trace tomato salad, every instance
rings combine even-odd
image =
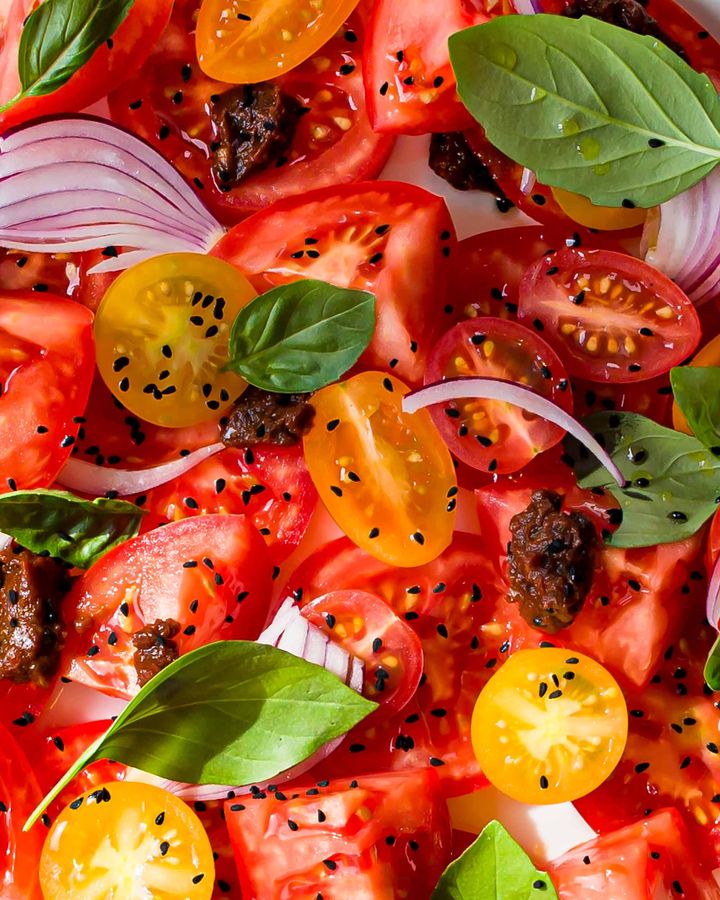
[[[8,0],[0,11],[0,838],[0,894],[9,900],[241,897],[245,900],[536,897],[643,900],[720,898],[720,84],[720,45],[674,0],[332,0],[102,0]],[[585,830],[517,841],[500,795],[527,811],[565,803]],[[381,177],[399,136],[392,170],[422,152],[422,174],[394,181]],[[457,239],[460,207],[497,227]]]

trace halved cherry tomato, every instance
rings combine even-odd
[[[0,127],[2,131],[33,118],[65,112],[80,111],[101,98],[143,63],[167,23],[172,7],[172,0],[135,0],[127,17],[110,40],[102,44],[82,67],[72,75],[68,82],[49,94],[30,96],[0,114]],[[37,0],[7,0],[2,6],[8,10],[5,16],[0,13],[0,107],[18,94],[20,87],[18,64],[18,49],[23,26],[28,15],[39,5]]]
[[[220,639],[256,639],[265,621],[269,605],[271,566],[263,540],[247,517],[234,515],[208,515],[181,520],[132,539],[109,552],[80,577],[64,602],[63,614],[75,629],[64,650],[61,670],[65,676],[114,696],[129,697],[138,690],[138,676],[132,660],[135,652],[132,634],[159,621],[175,620],[183,629],[173,638],[180,654]]]
[[[77,288],[79,275],[75,257],[68,254],[26,253],[21,251],[0,249],[0,291],[33,291],[38,294],[50,293],[56,296],[73,296]]]
[[[605,207],[593,205],[586,197],[554,186],[551,190],[552,195],[562,211],[574,222],[588,228],[592,228],[602,231],[616,231],[630,229],[642,225],[647,217],[647,210],[639,208],[627,209],[623,207]]]
[[[282,157],[263,170],[251,172],[235,187],[218,181],[212,169],[217,135],[211,116],[213,102],[233,85],[209,79],[197,66],[194,35],[198,0],[177,1],[169,26],[142,71],[108,96],[112,118],[153,144],[194,185],[202,197],[224,221],[235,222],[245,214],[269,205],[277,200],[314,189],[371,178],[378,174],[393,147],[393,138],[373,133],[365,109],[361,54],[364,41],[364,17],[359,10],[317,54],[277,81],[282,93],[297,102],[304,112]]]
[[[152,423],[172,427],[196,425],[227,409],[246,387],[245,380],[223,368],[228,359],[230,330],[237,314],[256,295],[251,286],[234,268],[213,257],[190,253],[179,253],[155,257],[132,267],[115,280],[103,298],[96,316],[94,330],[97,347],[98,369],[108,387],[132,413]]]
[[[697,352],[688,365],[699,367],[715,367],[720,366],[720,333],[714,337]],[[688,434],[692,434],[686,418],[675,401],[673,401],[672,408],[672,425],[675,430]]]
[[[421,679],[423,668],[423,654],[421,642],[413,630],[395,614],[389,604],[375,594],[358,590],[340,590],[328,593],[314,600],[303,608],[302,615],[334,639],[339,641],[346,650],[364,662],[364,682],[363,695],[379,703],[385,712],[402,709],[414,694]]]
[[[589,793],[606,779],[618,763],[627,740],[628,714],[621,689],[610,673],[590,657],[559,648],[544,648],[536,650],[522,650],[514,654],[481,690],[471,719],[473,746],[483,772],[498,789],[517,800],[533,803],[556,803],[576,799]]]
[[[7,730],[0,725],[0,742],[2,746],[0,757],[0,868],[0,893],[5,900],[40,900],[42,895],[38,878],[38,865],[41,851],[46,834],[45,826],[38,821],[28,833],[22,830],[24,823],[42,798],[40,787],[24,753]]]
[[[430,768],[411,772],[384,772],[352,779],[350,773],[341,779],[298,785],[289,797],[264,793],[246,803],[229,800],[225,803],[225,814],[244,895],[262,900],[281,898],[315,898],[319,895],[330,900],[386,900],[394,898],[427,896],[449,861],[450,829],[447,808],[438,789],[438,779]],[[290,820],[297,828],[287,827]]]
[[[213,254],[232,263],[249,278],[258,292],[302,278],[317,278],[340,286],[367,290],[377,297],[377,323],[372,341],[358,366],[392,371],[410,385],[421,383],[427,355],[441,331],[447,272],[455,233],[444,200],[407,183],[375,182],[317,191],[279,202],[234,227],[214,248]]]
[[[566,371],[554,350],[534,332],[517,323],[498,318],[478,317],[463,322],[450,329],[436,345],[429,359],[425,380],[428,384],[451,378],[475,376],[494,378],[526,385],[568,411],[572,411],[572,395]],[[559,428],[510,404],[466,398],[431,407],[430,413],[444,440],[454,455],[469,465],[483,471],[505,473],[519,470],[536,455],[559,442],[565,433]]]
[[[214,513],[247,515],[264,538],[274,563],[279,563],[289,555],[303,537],[317,500],[317,494],[307,470],[301,447],[282,447],[263,445],[245,450],[228,449],[202,462],[184,475],[150,492],[144,506],[151,514],[143,520],[143,530],[149,530],[159,524],[188,517]]]
[[[540,331],[565,362],[570,374],[594,380],[624,383],[646,380],[667,371],[690,355],[700,340],[700,324],[695,308],[679,287],[657,270],[642,261],[622,254],[606,251],[585,251],[566,248],[542,259],[529,268],[520,287],[519,319]]]
[[[315,421],[304,441],[306,463],[318,493],[336,522],[353,541],[378,558],[398,566],[417,566],[434,559],[451,542],[455,516],[457,487],[451,458],[426,410],[410,415],[402,412],[402,399],[410,390],[397,379],[375,372],[365,372],[321,390],[314,395]]]
[[[198,63],[210,77],[234,83],[253,83],[273,78],[294,68],[318,51],[334,34],[357,5],[359,0],[340,0],[327,4],[312,0],[203,0],[197,23],[196,44]]]
[[[68,805],[53,824],[44,846],[40,866],[40,876],[45,900],[65,900],[70,897],[100,898],[117,897],[155,897],[167,900],[204,900],[211,897],[214,879],[214,863],[210,843],[201,823],[189,806],[172,794],[152,785],[127,782],[110,782],[82,795]]]
[[[78,432],[78,417],[82,417],[88,397],[94,369],[94,351],[92,333],[92,315],[87,309],[72,301],[35,293],[5,292],[0,300],[0,492],[18,488],[49,487],[69,456]]]

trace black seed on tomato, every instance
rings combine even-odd
[[[273,567],[271,578],[273,581],[277,579],[280,573],[280,569],[277,565]]]
[[[243,804],[239,803],[234,803],[236,804],[231,804],[230,809],[230,810],[234,812],[241,811],[245,810],[246,807]]]
[[[48,814],[47,813],[43,813],[41,817],[41,821],[43,825],[47,828],[49,828],[51,824],[51,820]]]
[[[425,541],[424,535],[419,531],[411,534],[411,540],[420,545],[424,545]]]
[[[561,689],[557,689],[548,694],[548,698],[549,700],[553,699],[557,699],[561,697],[563,693]]]
[[[349,752],[354,753],[364,752],[366,749],[365,745],[358,743],[354,743],[349,745]]]
[[[194,634],[196,630],[196,626],[191,624],[191,625],[186,626],[186,627],[183,631],[183,632],[186,636],[190,636]]]
[[[681,770],[685,769],[690,766],[691,762],[691,758],[686,756],[687,757],[684,757],[680,764],[680,768]]]
[[[114,646],[117,644],[118,638],[116,633],[115,632],[111,632],[111,633],[108,637],[108,643],[110,646]]]
[[[292,500],[292,496],[290,492],[286,491],[282,494],[283,501],[284,499],[286,502],[290,502]]]
[[[189,605],[190,612],[194,614],[195,613],[196,613],[199,606],[199,600],[197,599],[193,599]]]
[[[633,363],[628,366],[629,371],[632,372],[637,372],[641,371],[641,365],[636,363]]]
[[[713,743],[715,742],[710,742],[706,744],[707,749],[712,753],[717,755],[719,751],[717,744]]]
[[[445,624],[441,623],[436,626],[437,633],[443,638],[446,639],[448,638],[448,630]]]
[[[373,639],[372,646],[372,651],[377,654],[382,649],[383,643],[381,638],[377,637]]]
[[[647,770],[650,766],[650,762],[643,762],[635,765],[634,769],[637,774],[640,774]]]
[[[394,390],[392,382],[389,378],[387,378],[387,377],[383,379],[383,388],[389,392],[393,392]]]
[[[404,614],[405,620],[410,621],[415,620],[419,618],[419,614],[417,612],[413,611],[409,611]]]
[[[432,593],[441,593],[446,589],[446,585],[444,582],[440,582],[432,588]]]
[[[96,655],[100,652],[100,648],[96,645],[92,645],[87,651],[86,655],[90,657],[92,657]]]
[[[548,780],[545,775],[541,775],[539,780],[540,788],[544,790],[549,788],[549,784]]]
[[[542,332],[544,330],[544,326],[542,322],[542,321],[537,318],[533,320],[533,325],[536,329],[537,330]]]
[[[497,468],[497,461],[498,460],[495,459],[491,460],[488,466],[488,471],[490,472],[494,472]]]
[[[634,591],[640,591],[641,587],[640,582],[635,579],[628,579],[628,586]]]
[[[418,345],[416,341],[412,340],[411,339],[410,346],[410,350],[412,353],[416,353],[418,348]]]
[[[337,864],[335,861],[328,859],[324,860],[323,859],[323,864],[331,871],[333,871],[337,869]]]
[[[483,595],[481,589],[477,584],[473,583],[471,590],[471,594],[470,598],[471,602],[477,602],[481,600]]]
[[[193,884],[197,884],[201,883],[204,878],[204,873],[199,873],[199,874],[195,876],[191,879]]]
[[[77,810],[82,805],[84,797],[80,797],[70,803],[70,809],[75,810]]]
[[[127,602],[122,602],[119,608],[120,612],[122,615],[127,617],[129,614],[129,606]]]
[[[334,495],[338,497],[342,497],[343,496],[343,492],[341,488],[337,486],[331,484],[330,489],[330,490]]]
[[[532,197],[533,202],[540,206],[545,205],[547,199],[543,195],[539,194],[533,194]]]
[[[589,865],[591,864],[591,860],[589,856],[587,856],[587,855],[583,857],[583,862],[585,865]]]
[[[379,88],[379,92],[381,96],[385,96],[388,92],[389,86],[388,82],[384,82]]]
[[[334,628],[336,621],[336,617],[328,612],[325,616],[325,620],[329,628]]]
[[[442,759],[435,757],[429,757],[429,764],[434,767],[440,767],[445,765],[445,763]]]
[[[368,262],[370,265],[374,265],[381,261],[383,257],[383,252],[378,252],[369,258]]]
[[[287,824],[288,824],[289,829],[294,832],[298,830],[299,828],[298,824],[292,820],[288,820]]]

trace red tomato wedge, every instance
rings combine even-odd
[[[5,292],[0,301],[0,492],[18,488],[49,487],[69,456],[78,432],[78,419],[84,412],[94,371],[94,349],[91,312],[71,301],[47,295]]]
[[[135,650],[131,635],[157,621],[175,620],[182,628],[174,639],[180,654],[219,639],[255,639],[261,631],[269,609],[271,566],[264,543],[247,516],[213,515],[185,519],[140,535],[108,553],[78,579],[63,605],[64,615],[76,630],[65,647],[61,671],[67,677],[117,697],[130,697],[137,691],[138,681],[133,661]]]
[[[252,283],[258,292],[302,278],[317,278],[339,286],[371,291],[377,297],[377,321],[374,337],[358,364],[360,368],[390,371],[409,385],[421,382],[427,356],[441,329],[446,275],[455,231],[443,200],[419,188],[397,182],[375,182],[317,191],[279,202],[235,226],[217,245],[212,253],[236,266]]]
[[[127,17],[110,41],[103,43],[95,52],[87,63],[74,73],[68,82],[51,93],[24,99],[0,114],[0,129],[5,130],[13,126],[37,117],[81,110],[98,100],[141,66],[168,22],[173,0],[135,0]],[[19,44],[24,21],[38,4],[37,0],[8,0],[5,4],[8,8],[5,16],[0,15],[0,107],[20,92],[20,81],[17,63]]]
[[[252,171],[234,187],[221,180],[213,166],[218,130],[212,120],[212,109],[219,96],[235,87],[207,77],[197,64],[194,33],[198,0],[176,3],[170,25],[141,71],[109,96],[111,117],[155,146],[196,187],[201,197],[227,222],[236,222],[243,216],[283,198],[311,190],[371,178],[378,174],[393,147],[393,138],[373,133],[366,113],[361,58],[364,36],[364,17],[356,13],[324,47],[304,63],[283,76],[277,82],[284,96],[294,99],[303,113],[294,129],[292,140],[281,156],[265,168]]]
[[[479,376],[523,384],[568,411],[572,410],[572,395],[566,371],[554,350],[536,333],[515,322],[489,317],[477,317],[458,324],[445,334],[435,346],[428,361],[425,382],[429,384],[452,378]],[[506,473],[520,469],[539,453],[558,443],[565,434],[561,428],[508,404],[469,398],[431,407],[432,418],[452,453],[463,462],[482,471]]]
[[[438,780],[429,768],[406,773],[390,772],[363,776],[352,782],[348,779],[294,786],[292,796],[265,794],[246,802],[230,799],[225,804],[225,814],[244,896],[265,900],[294,896],[306,898],[321,896],[330,900],[374,900],[427,895],[430,886],[436,883],[449,860],[450,828],[448,809],[438,789]]]
[[[303,608],[303,616],[343,646],[352,655],[364,662],[364,679],[363,696],[380,704],[384,713],[402,709],[415,693],[421,679],[423,668],[423,652],[421,642],[410,626],[398,617],[388,603],[374,594],[356,590],[342,590],[328,593],[314,600]]]
[[[541,259],[530,267],[520,286],[519,319],[540,332],[565,362],[570,374],[592,380],[622,383],[643,381],[666,372],[692,354],[701,338],[700,322],[692,302],[670,279],[643,261],[619,253],[566,248]]]
[[[74,257],[68,254],[27,253],[15,250],[7,250],[0,248],[0,291],[33,291],[38,294],[50,293],[56,296],[73,296],[77,288],[78,270]]]

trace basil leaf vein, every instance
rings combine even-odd
[[[432,895],[432,900],[522,900],[542,897],[546,900],[558,900],[555,888],[548,874],[537,870],[523,849],[497,820],[493,820],[484,829],[472,845],[446,869]]]
[[[170,780],[202,784],[249,784],[266,781],[308,758],[327,742],[344,734],[378,706],[358,694],[327,670],[275,648],[247,641],[219,641],[185,654],[162,670],[141,689],[100,740],[90,747],[49,793],[24,825],[29,829],[49,803],[92,761],[108,757]]]
[[[626,548],[650,546],[677,541],[691,536],[715,513],[720,495],[720,461],[694,437],[666,428],[639,414],[620,412],[602,412],[590,417],[584,422],[609,453],[627,480],[624,489],[609,481],[606,471],[572,438],[566,438],[565,444],[568,454],[575,462],[575,469],[581,488],[604,487],[610,491],[622,507],[623,517],[620,527],[605,540],[609,545]]]
[[[720,160],[720,99],[709,79],[691,68],[664,44],[587,16],[577,20],[554,15],[503,16],[450,36],[450,53],[461,99],[475,118],[484,126],[489,140],[514,161],[534,171],[540,182],[579,193],[598,205],[651,207],[668,200],[704,178]]]
[[[686,419],[694,435],[708,448],[720,447],[720,367],[705,367],[684,366],[673,368],[669,374],[675,400]]]
[[[62,491],[38,489],[8,493],[0,496],[0,531],[10,534],[23,546],[36,553],[47,551],[53,556],[80,568],[89,568],[99,557],[138,533],[141,521],[146,512],[130,502],[104,498],[88,501]]]
[[[261,389],[285,393],[314,391],[338,379],[356,362],[371,340],[375,325],[375,297],[367,292],[335,287],[320,281],[306,280],[279,286],[258,297],[240,311],[233,325],[230,341],[230,360],[226,367],[242,376],[248,382]]]

